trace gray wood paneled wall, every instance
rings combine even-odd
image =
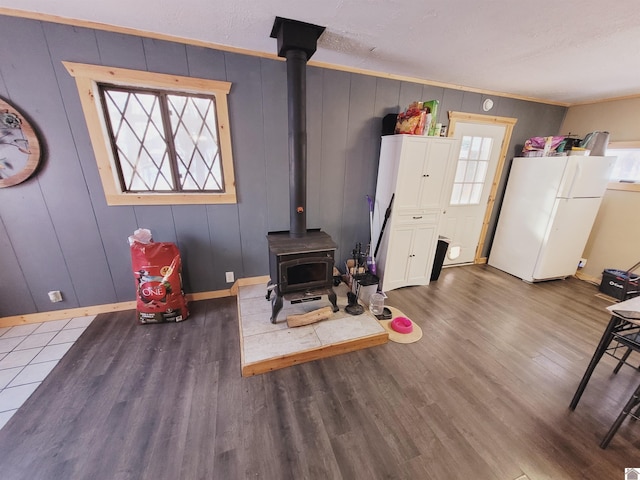
[[[288,147],[285,63],[281,62],[157,40],[0,15],[0,95],[21,110],[36,128],[43,142],[44,160],[36,174],[24,183],[0,191],[0,317],[134,300],[135,292],[127,238],[137,227],[150,228],[155,240],[177,242],[183,258],[185,290],[190,293],[226,289],[225,271],[234,271],[236,278],[268,275],[267,231],[288,230]],[[106,203],[74,80],[63,67],[63,60],[228,81],[232,83],[229,106],[238,200],[236,205],[110,206]],[[414,100],[440,100],[439,120],[447,125],[447,110],[480,113],[484,95],[314,67],[308,67],[308,228],[323,228],[338,244],[339,267],[349,257],[356,242],[369,242],[368,207],[365,196],[375,193],[381,122],[383,115],[401,110]],[[566,108],[492,96],[496,105],[491,114],[518,118],[509,152],[516,153],[528,137],[557,134]],[[60,289],[65,301],[51,304],[46,292]]]

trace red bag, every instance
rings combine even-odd
[[[415,108],[409,108],[406,112],[400,113],[397,118],[395,133],[400,134],[423,135],[425,127],[426,115],[426,111]]]
[[[133,271],[137,282],[137,315],[139,323],[157,323],[173,321],[177,322],[185,320],[188,315],[187,302],[182,289],[181,268],[181,260],[178,248],[175,244],[167,242],[145,243],[134,241],[130,244]]]

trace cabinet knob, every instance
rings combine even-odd
[[[420,216],[413,216],[413,219],[421,219],[424,217]]]
[[[428,174],[424,174],[421,176],[425,177],[429,177],[429,175]]]
[[[412,258],[410,257],[415,257],[415,254],[410,254],[409,257]]]

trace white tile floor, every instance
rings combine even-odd
[[[15,412],[36,389],[63,356],[89,325],[96,316],[87,316],[68,319],[0,328],[0,429],[4,426]]]

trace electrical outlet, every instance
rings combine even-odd
[[[226,272],[225,274],[226,278],[226,282],[229,283],[235,282],[234,281],[234,272],[230,271],[232,272]]]
[[[585,258],[581,258],[578,264],[578,268],[582,268],[586,265],[587,261],[587,259]]]
[[[60,291],[49,291],[48,294],[50,301],[54,303],[60,302],[63,300],[62,295]]]

